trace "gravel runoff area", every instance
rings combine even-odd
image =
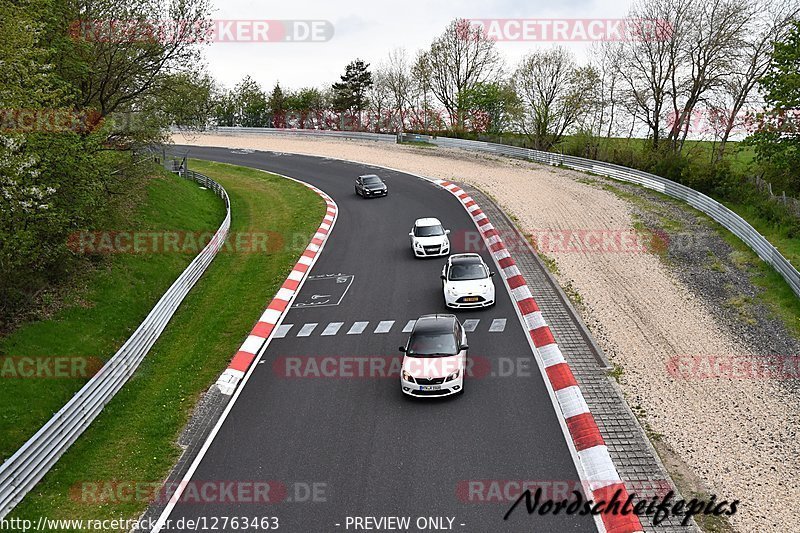
[[[652,242],[670,243],[667,255],[632,245],[600,252],[589,247],[558,244],[559,236],[601,231],[627,239],[649,221],[640,202],[632,202],[603,185],[607,181],[569,170],[455,150],[365,142],[278,136],[238,136],[204,134],[172,136],[175,143],[308,154],[352,160],[474,185],[493,196],[524,232],[539,236],[541,252],[553,262],[558,278],[569,294],[578,295],[581,313],[603,349],[622,370],[620,382],[629,403],[653,436],[680,459],[702,483],[705,490],[724,500],[741,499],[738,513],[730,519],[736,531],[797,531],[795,507],[800,498],[800,442],[796,436],[800,421],[798,398],[783,383],[757,377],[738,379],[706,377],[711,358],[733,358],[768,354],[794,355],[776,350],[797,348],[794,340],[774,337],[786,333],[762,317],[744,329],[737,328],[737,318],[723,312],[719,299],[704,292],[731,282],[726,278],[713,278],[714,269],[698,258],[708,256],[704,239],[656,239]],[[631,187],[625,190],[657,202],[664,200]],[[698,267],[674,261],[682,253]],[[675,360],[682,362],[675,372]]]

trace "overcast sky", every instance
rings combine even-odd
[[[348,62],[359,57],[374,65],[384,60],[390,51],[398,47],[406,48],[412,57],[418,50],[426,47],[454,18],[490,19],[624,19],[630,5],[630,0],[465,0],[457,2],[443,1],[434,2],[371,0],[291,0],[287,2],[248,0],[215,0],[212,18],[222,20],[327,20],[334,26],[334,37],[326,42],[283,43],[265,42],[216,42],[205,47],[205,56],[211,73],[226,86],[232,86],[248,73],[267,90],[280,80],[282,86],[295,89],[304,86],[322,87],[336,81]],[[498,48],[511,68],[526,52],[539,47],[553,46],[551,42],[498,42]],[[589,43],[565,43],[581,61]]]

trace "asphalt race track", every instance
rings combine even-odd
[[[473,222],[452,194],[410,175],[336,160],[267,152],[246,153],[222,148],[176,147],[175,151],[192,157],[253,167],[291,176],[319,187],[336,201],[340,212],[334,230],[278,335],[274,338],[194,474],[193,481],[271,481],[277,501],[270,503],[177,503],[169,519],[204,517],[278,517],[281,532],[357,531],[346,517],[411,516],[411,532],[418,517],[454,517],[452,530],[468,532],[520,531],[595,531],[595,522],[588,516],[528,515],[522,504],[506,522],[502,518],[512,503],[464,501],[466,482],[480,480],[552,482],[577,481],[578,474],[551,401],[510,298],[499,275],[494,277],[498,303],[490,309],[455,312],[468,329],[469,353],[479,375],[466,378],[464,395],[444,399],[409,399],[401,393],[397,376],[314,377],[313,364],[323,357],[399,358],[398,346],[405,343],[407,322],[427,313],[445,312],[439,276],[445,259],[414,259],[407,236],[416,217],[437,216],[451,232],[452,254],[463,251],[465,231],[477,234]],[[353,178],[364,173],[378,173],[389,185],[389,197],[366,200],[354,195]],[[286,377],[286,361],[301,361],[301,377]],[[496,271],[491,255],[483,253],[485,262]]]

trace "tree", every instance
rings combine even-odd
[[[479,131],[496,134],[508,130],[514,121],[518,120],[521,112],[521,102],[512,85],[507,82],[483,82],[477,84],[471,89],[462,92],[459,99],[459,104],[465,111],[465,126],[474,131]]]
[[[213,115],[213,120],[217,126],[232,127],[238,125],[238,117],[237,106],[235,96],[232,91],[228,90],[218,92],[214,100]]]
[[[555,47],[548,50],[536,51],[525,56],[514,74],[513,82],[523,106],[523,110],[518,124],[537,150],[548,150],[558,143],[571,126],[577,122],[582,115],[588,111],[591,101],[588,97],[591,93],[591,84],[595,76],[587,76],[585,72],[577,68],[572,55],[562,47]]]
[[[711,92],[717,89],[733,69],[743,43],[746,26],[754,12],[752,7],[733,0],[708,0],[707,2],[691,4],[687,11],[685,38],[678,40],[678,46],[682,47],[681,56],[684,60],[671,73],[671,81],[670,94],[672,106],[672,123],[668,133],[668,138],[674,151],[681,152],[689,131],[692,117],[698,105],[706,100]]]
[[[433,41],[429,50],[420,59],[425,62],[425,69],[429,75],[431,90],[447,111],[451,125],[455,129],[461,128],[464,122],[464,109],[460,100],[460,96],[474,89],[477,84],[495,79],[502,74],[502,62],[494,40],[489,39],[479,27],[472,25],[467,19],[456,19],[450,23],[444,32]]]
[[[757,161],[764,167],[766,173],[780,185],[795,193],[800,191],[800,179],[797,174],[797,170],[800,166],[800,117],[797,111],[800,107],[800,31],[800,21],[795,20],[791,24],[790,30],[784,39],[774,44],[769,67],[766,73],[759,79],[758,83],[768,110],[762,116],[758,130],[748,138],[747,142],[755,147]]]
[[[399,48],[390,52],[387,63],[383,68],[383,74],[386,85],[392,96],[392,104],[397,114],[397,130],[401,132],[405,129],[409,115],[419,88],[409,66],[407,55],[404,49]]]
[[[296,92],[292,93],[287,99],[287,106],[293,113],[297,119],[297,127],[302,128],[318,128],[323,126],[325,120],[326,106],[326,100],[325,96],[319,89],[311,87],[305,87]]]
[[[431,68],[427,52],[419,52],[411,69],[413,93],[413,101],[411,108],[412,114],[410,124],[412,130],[426,132],[444,130],[445,123],[437,110],[433,107],[432,98],[433,93]]]
[[[674,84],[676,70],[680,64],[689,61],[683,56],[685,48],[682,44],[686,37],[691,3],[687,0],[637,0],[630,12],[628,20],[649,21],[651,28],[634,28],[634,37],[620,42],[618,75],[624,87],[619,97],[626,99],[626,107],[633,113],[634,118],[644,123],[653,149],[658,150],[664,129],[668,126],[666,117]]]
[[[267,103],[267,108],[270,114],[272,127],[277,128],[283,128],[287,127],[286,120],[287,100],[289,100],[280,86],[279,82],[276,82],[276,84],[269,96]]]
[[[369,105],[368,121],[367,128],[376,132],[389,131],[397,131],[394,123],[395,111],[393,108],[394,96],[389,79],[390,75],[383,66],[379,66],[373,77],[373,83],[367,93]]]
[[[720,87],[709,107],[712,111],[713,125],[720,140],[714,154],[714,159],[716,163],[723,159],[728,141],[735,128],[744,126],[748,119],[745,110],[753,105],[753,90],[770,67],[773,43],[785,37],[791,27],[790,21],[798,15],[798,1],[787,2],[783,0],[757,0],[738,47],[734,66],[721,82]]]
[[[205,130],[212,120],[218,96],[218,90],[212,77],[205,70],[195,72],[182,72],[166,76],[160,92],[154,96],[153,100],[155,105],[170,124],[183,129],[200,131]]]
[[[210,26],[208,0],[166,0],[162,2],[147,0],[71,0],[60,5],[51,37],[64,56],[57,64],[56,71],[75,91],[77,109],[94,108],[104,117],[116,112],[136,111],[137,103],[150,93],[160,91],[165,74],[191,70],[199,58],[199,47]],[[64,35],[61,28],[69,28],[69,35]]]
[[[373,84],[372,74],[369,70],[369,65],[360,59],[356,59],[347,65],[344,74],[340,77],[341,81],[333,84],[332,88],[334,93],[332,105],[335,111],[346,113],[347,112],[354,113],[357,117],[357,125],[360,126],[360,114],[367,106],[367,91]]]
[[[250,76],[246,76],[234,89],[235,100],[238,113],[238,125],[245,127],[264,127],[268,119],[268,110],[267,97],[259,85]]]

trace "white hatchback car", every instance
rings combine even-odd
[[[404,354],[401,377],[401,387],[404,394],[417,397],[439,397],[453,395],[463,391],[464,379],[467,366],[467,352],[468,348],[466,334],[462,326],[455,316],[451,314],[422,315],[417,321],[405,346],[399,348]]]
[[[495,272],[491,272],[479,254],[473,253],[457,254],[449,257],[442,271],[443,292],[446,306],[452,308],[464,308],[487,307],[495,304],[495,288],[492,278]]]
[[[408,236],[411,238],[411,246],[416,257],[436,257],[450,254],[450,243],[448,237],[450,231],[444,229],[440,221],[435,218],[421,218],[416,220],[412,229]]]

